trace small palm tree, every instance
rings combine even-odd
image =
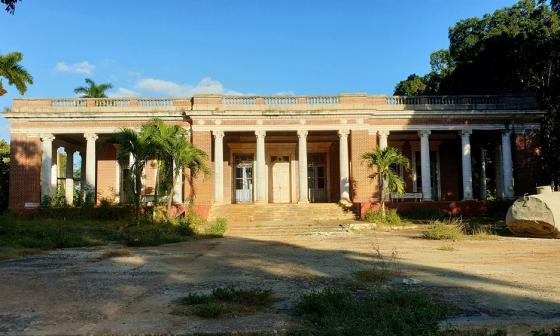
[[[5,55],[0,55],[0,77],[5,77],[8,81],[9,85],[15,85],[20,94],[23,95],[27,90],[27,84],[33,84],[33,77],[29,74],[25,68],[18,63],[22,61],[23,57],[22,53],[18,52],[13,52]],[[8,92],[3,88],[1,79],[0,82],[0,97]]]
[[[81,98],[106,98],[107,96],[104,92],[114,87],[109,83],[96,84],[92,79],[86,78],[85,81],[89,86],[83,86],[75,88],[74,92],[81,95]]]
[[[385,218],[385,202],[387,193],[391,192],[395,192],[400,194],[404,192],[405,186],[405,182],[393,169],[402,167],[409,169],[409,160],[401,154],[398,149],[390,147],[383,149],[376,147],[373,151],[364,153],[361,158],[367,163],[369,169],[374,168],[377,170],[370,175],[369,178],[374,179],[378,178],[380,189],[380,200],[382,217]]]
[[[149,160],[153,158],[158,149],[150,139],[141,132],[137,132],[131,129],[123,128],[120,132],[113,134],[106,142],[119,145],[117,154],[117,158],[120,163],[124,165],[132,156],[134,162],[130,165],[130,180],[124,182],[132,184],[129,188],[133,195],[134,199],[135,221],[137,225],[140,223],[140,207],[142,184],[142,174]]]

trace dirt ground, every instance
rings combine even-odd
[[[560,240],[530,239],[502,237],[498,240],[445,242],[421,240],[419,231],[411,230],[404,231],[353,233],[338,229],[333,230],[289,235],[235,235],[219,239],[199,240],[148,248],[131,248],[132,256],[100,260],[99,255],[118,246],[56,250],[42,255],[0,262],[0,334],[110,334],[221,332],[263,330],[284,330],[300,322],[290,315],[290,309],[299,294],[350,277],[352,272],[369,268],[376,259],[378,248],[388,261],[397,258],[401,276],[393,280],[394,285],[409,286],[401,283],[410,278],[421,281],[414,286],[457,304],[462,310],[460,315],[444,323],[465,327],[506,327],[516,334],[523,334],[540,326],[560,326]],[[173,301],[191,292],[206,291],[224,285],[271,287],[279,301],[267,311],[251,316],[215,320],[172,315]]]

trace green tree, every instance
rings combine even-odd
[[[480,18],[469,18],[458,22],[449,29],[450,49],[433,52],[430,61],[433,70],[420,79],[426,86],[423,94],[514,94],[527,93],[536,94],[542,107],[548,112],[541,123],[542,147],[542,183],[560,184],[560,47],[560,0],[521,0],[512,6],[501,9]],[[413,83],[401,84],[396,87],[420,87]],[[395,94],[401,94],[402,90],[395,90]]]
[[[388,147],[384,149],[377,147],[373,151],[362,154],[362,158],[366,163],[369,169],[374,169],[374,172],[368,177],[371,179],[377,180],[379,184],[381,209],[382,217],[385,218],[385,208],[386,196],[388,193],[395,192],[400,194],[404,192],[405,188],[405,182],[394,170],[400,170],[401,166],[409,170],[409,160],[401,154],[398,149],[392,147]]]
[[[190,172],[190,179],[195,178],[201,173],[206,176],[210,171],[206,164],[207,154],[194,146],[188,141],[187,132],[183,128],[178,125],[167,125],[160,119],[156,118],[145,124],[142,128],[141,132],[159,149],[157,153],[158,167],[158,172],[156,180],[158,185],[155,190],[162,189],[167,197],[167,213],[171,211],[174,189],[176,185],[178,176],[187,168]]]
[[[27,90],[27,84],[33,84],[33,78],[24,67],[19,64],[23,58],[23,54],[19,52],[12,52],[4,55],[0,55],[0,77],[7,78],[9,85],[15,85],[20,94],[23,95]],[[0,97],[8,92],[3,88],[2,82],[0,79]]]
[[[407,79],[400,82],[396,85],[394,93],[396,95],[414,96],[426,94],[425,93],[427,85],[423,77],[421,77],[415,74],[410,74]]]
[[[96,84],[92,79],[86,78],[85,81],[88,86],[83,86],[75,88],[74,92],[81,95],[81,98],[106,98],[107,96],[105,92],[113,87],[113,85],[109,83]]]
[[[124,181],[133,196],[134,209],[135,213],[135,222],[138,226],[140,222],[140,208],[142,184],[142,174],[149,160],[153,158],[158,149],[145,133],[137,132],[133,129],[123,128],[117,133],[112,135],[106,142],[118,145],[117,158],[122,165],[128,164],[132,155],[133,162],[129,165],[130,169],[130,175],[128,180]]]
[[[6,12],[7,12],[13,15],[15,12],[15,7],[17,2],[22,1],[20,0],[0,0],[0,4],[1,3],[6,6],[5,8]]]

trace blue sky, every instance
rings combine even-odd
[[[379,94],[391,94],[396,83],[411,73],[424,74],[429,68],[429,52],[448,47],[447,30],[458,20],[490,12],[517,2],[512,0],[412,0],[356,1],[306,0],[292,1],[172,0],[158,1],[128,0],[65,1],[61,0],[24,0],[17,6],[15,16],[0,11],[0,52],[21,51],[24,55],[23,64],[35,78],[25,97],[74,97],[73,89],[87,77],[99,82],[111,82],[115,88],[109,93],[120,96],[182,96],[200,92],[218,92],[232,94],[334,94],[344,92],[365,92]],[[14,87],[8,87],[9,94],[0,97],[0,108],[11,106],[11,99],[19,96]],[[0,138],[8,138],[8,122],[0,118]]]

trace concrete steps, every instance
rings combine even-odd
[[[213,221],[218,217],[226,218],[228,222],[228,229],[225,235],[240,236],[259,236],[263,237],[288,236],[314,234],[320,232],[330,232],[342,229],[342,223],[355,221],[355,215],[350,211],[345,211],[338,205],[334,203],[312,203],[308,204],[236,204],[214,205],[210,212],[208,220]]]

